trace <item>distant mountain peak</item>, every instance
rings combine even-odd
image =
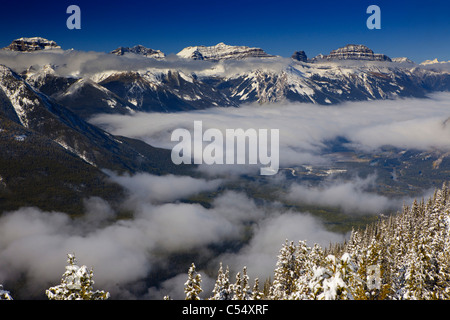
[[[426,65],[431,64],[440,63],[436,57],[435,59],[431,60],[426,60],[421,63],[421,65]]]
[[[141,45],[135,45],[137,46],[129,47],[120,47],[110,52],[110,53],[115,54],[121,56],[127,53],[131,53],[145,56],[150,58],[161,59],[165,58],[165,54],[159,50],[155,50],[150,48],[146,48],[145,46]]]
[[[440,64],[446,63],[450,63],[450,59],[449,61],[440,61],[436,58],[432,60],[426,60],[419,64],[423,65]]]
[[[401,63],[414,63],[413,61],[406,57],[395,57],[397,58],[392,58],[393,63],[394,62]]]
[[[348,44],[345,46],[331,51],[329,55],[322,55],[315,58],[315,60],[323,59],[328,60],[354,60],[377,61],[392,61],[389,57],[383,54],[374,53],[371,49],[364,45],[356,44]]]
[[[295,51],[291,57],[292,59],[303,62],[307,62],[307,56],[305,52],[303,51]]]
[[[11,44],[3,49],[6,50],[24,52],[30,52],[42,50],[57,49],[61,49],[60,45],[57,45],[55,41],[46,39],[41,37],[23,37],[18,39],[13,40]]]
[[[188,59],[213,61],[230,60],[234,59],[238,60],[248,58],[262,58],[275,57],[268,54],[260,48],[254,48],[246,46],[231,46],[221,42],[216,45],[212,46],[193,46],[187,47],[180,51],[177,55],[182,58]]]

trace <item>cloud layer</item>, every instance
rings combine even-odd
[[[249,58],[244,61],[224,61],[217,63],[213,63],[208,61],[185,59],[179,57],[173,54],[168,56],[163,60],[157,60],[134,54],[128,54],[120,56],[103,52],[68,50],[57,50],[41,51],[26,53],[0,50],[0,63],[9,67],[20,73],[26,70],[31,66],[38,69],[46,65],[56,66],[55,72],[62,76],[87,77],[95,77],[96,74],[107,72],[113,72],[127,71],[131,70],[144,72],[148,70],[165,72],[168,70],[178,70],[188,74],[195,73],[199,75],[218,74],[225,76],[231,76],[241,72],[250,72],[258,68],[270,71],[278,72],[284,69],[291,63],[291,59],[281,57],[269,59],[253,59]]]
[[[160,299],[166,294],[182,298],[183,283],[169,292],[162,292],[161,288],[145,289],[143,284],[148,276],[159,266],[167,264],[172,254],[195,252],[205,260],[215,260],[214,252],[205,248],[211,245],[219,245],[228,241],[244,241],[243,236],[252,230],[252,240],[242,251],[223,257],[229,262],[247,262],[254,267],[255,274],[268,275],[274,267],[274,258],[284,238],[310,239],[325,242],[341,241],[342,237],[323,230],[322,226],[309,215],[282,211],[275,207],[259,207],[244,194],[229,191],[216,198],[209,209],[196,204],[180,203],[175,202],[156,205],[147,199],[133,198],[134,216],[130,219],[110,221],[115,212],[100,199],[94,198],[86,202],[86,217],[74,219],[63,213],[53,212],[43,212],[34,208],[26,208],[3,215],[0,219],[0,283],[13,284],[21,278],[27,279],[26,284],[20,293],[23,298],[42,297],[45,289],[58,283],[63,272],[67,253],[75,253],[79,263],[93,268],[97,288],[109,290],[114,298],[138,298],[148,291],[147,296]],[[185,278],[185,269],[182,273],[177,279]],[[177,266],[167,265],[175,270]]]
[[[289,186],[288,191],[284,196],[285,199],[293,203],[315,205],[320,206],[339,207],[344,213],[353,214],[382,214],[388,211],[395,212],[405,204],[412,203],[414,199],[409,197],[395,198],[391,198],[371,192],[376,185],[376,176],[372,175],[364,179],[357,177],[350,181],[332,180],[326,180],[318,186],[310,186],[294,183]],[[429,196],[429,192],[424,192]]]
[[[258,277],[263,281],[274,270],[277,252],[285,239],[302,240],[327,246],[331,242],[342,241],[344,235],[330,232],[312,215],[283,209],[277,201],[260,203],[242,192],[220,190],[229,180],[223,177],[214,177],[235,168],[220,166],[200,166],[200,171],[209,173],[203,178],[141,174],[121,176],[110,173],[111,179],[128,189],[129,195],[123,202],[123,209],[131,211],[133,216],[117,220],[117,213],[104,201],[98,198],[86,199],[84,217],[71,218],[65,213],[40,211],[34,208],[26,208],[0,216],[0,284],[13,284],[22,279],[27,280],[21,294],[25,296],[40,296],[48,286],[58,284],[64,269],[66,254],[74,252],[79,262],[93,268],[97,288],[109,290],[115,298],[162,298],[166,293],[181,299],[187,268],[183,272],[170,265],[171,258],[178,254],[195,254],[205,263],[205,286],[212,286],[214,279],[208,275],[211,270],[216,270],[220,261],[238,271],[246,264],[251,278]],[[402,148],[433,149],[450,150],[449,136],[450,94],[437,94],[428,99],[412,99],[347,103],[331,107],[305,104],[268,105],[263,107],[250,105],[237,109],[225,109],[215,108],[196,112],[172,114],[136,114],[132,116],[99,115],[93,121],[113,133],[142,139],[156,146],[171,148],[170,133],[177,128],[192,128],[194,120],[202,120],[204,128],[216,128],[224,131],[229,128],[280,129],[280,161],[282,166],[329,163],[330,159],[321,153],[327,141],[343,136],[357,149],[373,151],[386,144]],[[364,179],[356,178],[351,181],[328,181],[313,187],[292,182],[280,199],[340,207],[345,212],[359,211],[372,213],[400,207],[405,199],[388,199],[370,192],[374,177]],[[217,194],[208,207],[185,201],[198,193]],[[242,247],[219,255],[210,248],[228,243],[240,243]],[[154,279],[150,286],[147,281],[162,266],[174,272],[165,279]],[[288,182],[279,177],[271,177],[273,183],[283,185]],[[258,169],[244,166],[236,170],[240,173]]]
[[[115,134],[129,136],[141,139],[153,145],[170,149],[176,144],[170,141],[171,133],[178,128],[184,128],[193,131],[193,121],[202,121],[203,129],[214,128],[221,130],[224,137],[227,129],[279,129],[280,137],[280,166],[286,166],[304,164],[324,164],[329,160],[321,154],[326,142],[341,137],[347,138],[354,148],[365,151],[373,151],[385,145],[391,145],[399,148],[429,150],[436,148],[443,150],[450,150],[450,125],[448,120],[450,116],[450,93],[438,93],[427,99],[403,99],[379,101],[354,102],[331,106],[319,106],[308,104],[247,105],[240,108],[215,108],[199,111],[173,114],[151,113],[138,113],[134,115],[99,115],[91,121]]]

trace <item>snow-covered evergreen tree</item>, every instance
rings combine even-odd
[[[244,266],[243,268],[242,275],[239,271],[236,275],[236,282],[231,287],[232,293],[233,291],[233,296],[232,300],[251,300],[252,298],[252,293],[250,289],[249,278],[247,274],[247,267]]]
[[[310,282],[314,276],[314,272],[315,266],[322,265],[323,259],[322,250],[317,244],[312,248],[308,247],[305,241],[299,241],[296,250],[297,254],[296,256],[298,267],[298,275],[295,281],[295,288],[289,297],[289,299],[300,300],[307,300],[312,298],[312,294],[310,288]]]
[[[354,298],[348,285],[351,281],[351,279],[354,275],[354,268],[350,260],[350,256],[346,253],[340,258],[338,258],[333,255],[328,255],[325,260],[326,262],[325,266],[318,266],[314,268],[314,275],[310,282],[310,287],[312,294],[312,298],[316,300],[350,300]]]
[[[109,292],[101,291],[93,291],[93,287],[94,283],[93,278],[93,269],[88,270],[88,269],[85,265],[81,266],[76,265],[76,260],[74,254],[68,254],[68,265],[65,272],[62,276],[61,283],[60,285],[49,288],[46,292],[47,297],[51,300],[105,300],[109,298]]]
[[[236,279],[235,283],[231,285],[231,289],[233,294],[232,300],[244,300],[243,296],[244,296],[243,286],[241,274],[239,271],[236,275]]]
[[[298,262],[296,258],[296,247],[292,241],[289,243],[287,239],[285,243],[282,247],[276,264],[276,268],[274,274],[274,278],[271,295],[273,300],[282,300],[287,298],[295,290],[296,284],[296,280],[299,274],[299,267]]]
[[[13,300],[13,299],[9,291],[3,289],[3,285],[0,284],[0,300]]]
[[[372,240],[366,249],[360,253],[358,261],[356,265],[356,274],[350,286],[351,286],[354,298],[360,300],[384,300],[390,292],[390,285],[384,282],[383,279],[387,279],[388,275],[389,266],[386,265],[388,261],[386,247],[382,238],[373,238]]]
[[[243,300],[251,300],[252,298],[252,292],[250,288],[250,282],[249,277],[247,273],[247,267],[245,266],[243,267],[242,276],[242,288],[243,292],[242,296]]]
[[[262,300],[264,296],[263,292],[259,290],[259,279],[257,278],[256,277],[255,282],[252,291],[251,301],[252,300]]]
[[[189,267],[188,275],[188,279],[185,283],[185,290],[184,288],[185,296],[185,300],[200,300],[199,294],[203,291],[201,287],[201,276],[200,274],[196,272],[196,268],[194,263],[192,263],[190,269]]]
[[[213,290],[213,295],[210,300],[232,300],[233,296],[232,291],[230,287],[229,274],[229,270],[228,265],[225,272],[223,271],[223,267],[221,262],[220,265],[216,282],[215,281],[215,286]]]

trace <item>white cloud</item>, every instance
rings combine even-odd
[[[146,194],[152,184],[179,184],[187,188],[192,185],[196,192],[202,190],[202,184],[210,189],[208,180],[184,180],[180,177],[157,177],[136,175],[136,184],[131,182],[134,176],[126,177],[124,185],[131,186],[129,191],[137,191],[141,186],[145,191],[124,202],[124,206],[133,209],[134,217],[115,221],[116,213],[101,199],[93,198],[86,201],[86,216],[71,219],[67,214],[55,212],[44,212],[34,208],[25,208],[5,214],[0,219],[0,282],[13,284],[24,275],[27,279],[22,294],[31,297],[42,296],[45,289],[59,282],[64,269],[67,253],[75,253],[79,263],[93,268],[96,288],[110,291],[115,298],[136,298],[136,294],[156,298],[165,294],[182,295],[183,286],[175,288],[173,284],[186,276],[187,269],[174,279],[160,279],[161,288],[145,289],[144,281],[156,268],[166,265],[173,254],[196,252],[203,261],[211,261],[211,266],[215,269],[215,251],[207,248],[211,245],[221,245],[228,242],[242,242],[250,235],[249,243],[237,253],[222,257],[228,262],[235,262],[238,269],[245,262],[253,274],[267,275],[273,267],[273,260],[285,238],[296,239],[306,239],[323,243],[342,240],[342,236],[326,231],[312,216],[283,211],[277,203],[259,205],[243,193],[227,191],[214,198],[209,209],[198,204],[180,203],[161,203]],[[214,280],[206,277],[205,287]],[[171,200],[178,198],[172,195]],[[216,183],[211,190],[217,188]],[[174,192],[180,196],[185,194]]]
[[[209,180],[192,178],[188,176],[178,176],[172,175],[158,176],[146,173],[138,173],[132,176],[128,175],[117,175],[109,172],[111,180],[112,180],[127,188],[130,194],[130,200],[133,201],[139,200],[141,202],[161,203],[173,201],[180,199],[187,198],[200,192],[216,190],[222,182],[220,179]]]
[[[326,181],[317,186],[308,186],[296,183],[291,184],[284,198],[294,203],[336,207],[349,214],[380,214],[389,211],[395,212],[401,208],[403,204],[412,203],[413,199],[409,198],[390,198],[371,191],[376,185],[376,176],[372,175],[364,179],[357,177],[350,181],[342,181],[338,180]]]
[[[311,104],[295,104],[255,106],[249,105],[238,108],[215,108],[199,111],[173,114],[153,113],[138,113],[132,116],[112,115],[99,115],[91,121],[113,133],[142,139],[150,144],[169,149],[176,144],[170,141],[171,132],[179,127],[193,130],[193,121],[202,121],[204,131],[208,128],[218,128],[225,134],[225,129],[280,129],[280,166],[306,164],[323,164],[330,160],[320,154],[326,141],[345,136],[357,149],[373,151],[384,145],[391,145],[401,148],[413,148],[426,150],[434,148],[450,150],[450,125],[446,121],[450,116],[450,93],[439,93],[428,99],[404,99],[380,101],[354,102],[331,106],[319,106]],[[207,171],[214,170],[209,167]]]
[[[278,71],[286,67],[291,60],[284,58],[264,59],[248,59],[245,61],[225,61],[218,63],[214,63],[207,61],[184,59],[172,54],[167,56],[162,60],[151,59],[140,55],[129,54],[122,56],[102,52],[71,50],[62,50],[40,51],[26,53],[2,50],[0,52],[0,63],[9,67],[20,73],[21,72],[27,70],[31,65],[37,69],[45,65],[52,65],[57,66],[55,71],[62,76],[90,77],[99,73],[115,71],[119,72],[132,70],[144,72],[148,70],[167,72],[167,70],[179,70],[187,74],[194,73],[201,74],[218,73],[224,76],[230,76],[240,72],[253,70],[257,68],[272,71]]]

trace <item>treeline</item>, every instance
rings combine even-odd
[[[410,206],[404,206],[401,212],[369,225],[363,230],[353,230],[348,241],[325,249],[317,245],[310,247],[303,241],[296,243],[287,241],[281,246],[272,281],[267,280],[261,289],[257,278],[251,286],[246,267],[236,275],[235,281],[230,280],[228,269],[224,271],[221,264],[214,289],[208,300],[248,300],[255,299],[278,300],[414,300],[450,299],[450,244],[449,240],[450,216],[450,196],[448,187],[444,184],[442,188],[435,191],[434,195],[426,201],[416,201]],[[185,284],[186,299],[193,300],[200,299],[201,290],[201,277],[195,270],[193,263],[188,272],[188,280]]]

